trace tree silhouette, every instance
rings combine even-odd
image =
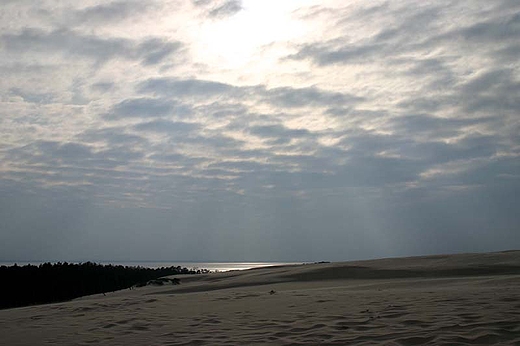
[[[75,264],[57,262],[53,264],[47,262],[39,265],[11,266],[0,266],[0,309],[47,303],[64,301],[87,295],[109,292],[127,288],[145,286],[151,279],[164,284],[167,280],[173,284],[181,283],[178,278],[156,280],[165,276],[183,274],[196,274],[197,271],[179,267],[171,267],[151,268],[107,265],[103,265],[90,262]]]

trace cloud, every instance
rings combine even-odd
[[[383,4],[357,10],[338,21],[337,26],[345,28],[345,37],[339,37],[334,39],[301,45],[298,49],[297,53],[289,55],[287,59],[302,60],[309,60],[319,66],[324,66],[338,64],[366,64],[380,60],[384,61],[403,52],[408,52],[416,50],[414,45],[430,38],[431,32],[430,28],[435,27],[440,12],[439,7],[430,5],[423,6],[418,9],[412,9],[393,4]],[[355,40],[347,33],[358,23],[363,23],[368,21],[378,21],[382,24],[375,33],[371,32],[355,36]],[[388,16],[389,12],[396,16]],[[330,15],[337,15],[337,12]]]
[[[29,52],[49,54],[57,53],[72,57],[83,57],[102,63],[115,58],[139,60],[145,65],[151,65],[159,63],[176,51],[181,47],[181,43],[168,41],[160,38],[150,38],[139,41],[135,41],[123,38],[107,38],[91,35],[85,35],[71,30],[63,29],[48,31],[32,28],[27,28],[17,33],[6,33],[0,36],[0,42],[6,50],[14,53]]]
[[[106,127],[108,128],[92,129],[84,131],[76,136],[79,141],[92,144],[97,143],[103,143],[105,142],[112,146],[127,146],[142,145],[147,144],[147,140],[139,135],[128,133],[129,129],[125,127]]]
[[[155,65],[160,63],[172,54],[179,50],[182,46],[180,42],[168,42],[162,39],[157,38],[153,38],[145,41],[139,44],[138,49],[138,55],[143,57],[142,65]]]
[[[201,6],[205,6],[212,2],[212,0],[192,0],[192,4],[197,7]]]
[[[153,78],[139,84],[139,91],[143,93],[147,92],[156,94],[176,97],[189,96],[198,96],[202,97],[220,95],[233,92],[235,88],[229,84],[217,82],[194,79],[179,80],[175,78]]]
[[[124,118],[156,117],[168,115],[172,114],[176,104],[175,102],[160,99],[150,98],[135,98],[124,100],[114,105],[110,111],[106,116],[106,118],[114,120]]]
[[[110,23],[116,21],[120,21],[136,15],[138,15],[148,10],[152,7],[153,2],[127,1],[115,1],[107,4],[102,4],[91,6],[75,12],[72,16],[75,20],[76,23],[88,24],[90,25],[104,23]]]
[[[237,13],[242,10],[242,5],[240,0],[229,0],[218,6],[209,11],[209,16],[215,18],[223,18],[231,16]]]
[[[193,5],[198,8],[203,8],[207,17],[214,19],[224,19],[234,15],[239,12],[243,9],[241,0],[225,0],[221,1],[217,0],[192,0]]]
[[[21,97],[24,101],[32,103],[51,103],[56,97],[57,96],[52,93],[34,93],[22,90],[23,89],[17,88],[11,88],[9,91],[11,95]]]
[[[260,126],[253,126],[249,128],[250,133],[257,136],[269,138],[278,137],[282,137],[290,139],[294,138],[305,137],[310,135],[309,131],[305,129],[289,129],[281,125],[264,125]]]
[[[460,53],[463,46],[462,41],[471,44],[486,41],[490,46],[479,46],[479,50],[483,48],[489,50],[490,47],[499,47],[494,53],[488,51],[488,54],[502,54],[506,58],[512,48],[506,49],[502,46],[515,43],[520,29],[518,23],[520,15],[514,11],[506,16],[482,18],[478,23],[462,23],[450,27],[442,26],[442,21],[447,11],[443,6],[427,4],[418,9],[411,9],[394,4],[390,5],[386,4],[381,6],[377,5],[357,11],[339,21],[338,25],[345,27],[346,37],[340,37],[326,41],[322,41],[300,45],[296,53],[289,55],[287,59],[300,60],[309,60],[319,66],[325,66],[337,64],[365,64],[375,62],[383,63],[391,61],[392,57],[407,56],[419,52],[430,50],[434,47],[451,46],[454,50],[454,54]],[[360,23],[372,20],[384,21],[390,19],[384,28],[375,33],[364,36],[357,36],[355,40],[350,39],[348,33],[354,23]]]
[[[91,89],[100,92],[106,92],[114,88],[114,83],[110,82],[99,82],[91,85]]]
[[[77,170],[78,175],[85,168],[94,170],[98,167],[115,167],[128,164],[129,161],[141,158],[143,154],[139,152],[135,151],[131,148],[120,145],[110,147],[95,151],[93,146],[75,142],[42,141],[38,141],[29,145],[12,149],[8,153],[9,157],[18,161],[17,165],[24,165],[27,167],[37,167],[41,165],[48,168],[53,167],[58,171],[62,169],[73,172]]]
[[[264,93],[268,102],[274,105],[284,107],[301,107],[315,105],[324,106],[337,105],[339,106],[344,104],[361,102],[364,98],[337,92],[331,92],[320,90],[314,87],[301,88],[283,87],[281,88],[266,89]]]
[[[301,60],[309,58],[318,65],[322,66],[339,63],[362,63],[373,56],[379,53],[383,50],[383,46],[374,44],[342,47],[334,48],[328,45],[318,44],[312,44],[310,45],[305,45],[295,54],[288,56],[288,58],[296,60]]]
[[[64,143],[53,141],[37,141],[29,145],[13,149],[10,150],[8,155],[17,160],[33,164],[44,163],[49,165],[62,163],[69,164],[82,162],[92,158],[93,154],[91,149],[89,146],[77,143],[65,142]]]
[[[502,112],[510,112],[517,113],[520,109],[520,102],[518,98],[520,95],[520,79],[515,79],[515,75],[512,70],[506,69],[499,69],[497,70],[489,70],[473,78],[463,85],[461,92],[463,96],[463,101],[464,109],[468,112],[491,112],[495,113]]]
[[[154,78],[140,84],[138,90],[142,93],[150,93],[163,96],[179,98],[186,98],[195,97],[204,98],[213,97],[219,99],[226,98],[230,98],[238,101],[246,99],[259,99],[264,102],[280,107],[287,108],[293,108],[311,106],[327,106],[336,105],[353,104],[361,102],[364,98],[346,93],[333,92],[322,90],[316,87],[293,88],[291,87],[267,88],[263,85],[249,86],[235,86],[230,84],[204,80],[192,79],[180,80],[173,78]]]
[[[429,138],[437,139],[455,137],[461,134],[469,127],[476,125],[489,123],[494,121],[494,119],[490,117],[486,118],[468,118],[464,119],[450,118],[442,118],[425,115],[407,115],[407,116],[396,118],[391,120],[391,125],[397,133],[401,132],[408,137],[415,135],[421,136],[421,138],[425,138],[425,134]]]
[[[174,122],[166,120],[154,120],[152,121],[138,124],[134,126],[134,130],[141,131],[162,132],[172,134],[180,134],[185,135],[198,129],[200,127],[196,124],[183,122]]]
[[[480,42],[484,40],[491,42],[505,42],[509,40],[516,42],[517,38],[520,33],[520,14],[516,13],[517,14],[512,14],[506,18],[501,18],[498,20],[493,20],[485,21],[474,24],[462,29],[451,32],[445,37],[450,38],[460,36],[467,40],[472,40]]]

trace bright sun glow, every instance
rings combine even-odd
[[[245,1],[242,10],[230,18],[205,22],[196,34],[193,54],[197,60],[211,66],[218,66],[225,69],[245,67],[264,48],[274,43],[282,41],[292,41],[304,35],[306,31],[305,25],[291,15],[294,9],[302,5],[300,1],[275,2],[276,1]]]

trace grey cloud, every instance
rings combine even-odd
[[[342,157],[337,156],[338,154],[344,157],[349,157],[347,152],[336,151],[333,153],[324,150],[317,145],[316,144],[312,150],[316,151],[311,154],[287,155],[279,154],[269,157],[269,163],[272,163],[275,168],[281,171],[287,170],[289,168],[296,168],[301,171],[304,172],[318,173],[330,175],[338,171],[338,159]]]
[[[363,4],[364,6],[360,8],[355,10],[355,12],[350,16],[343,20],[345,21],[349,20],[353,17],[356,18],[360,17],[366,20],[371,20],[378,19],[374,17],[379,15],[379,14],[387,12],[391,10],[390,2],[383,2],[385,3],[375,5],[369,4]]]
[[[496,138],[487,136],[475,136],[465,138],[453,144],[449,144],[442,142],[410,143],[407,145],[400,147],[400,152],[405,155],[415,160],[420,160],[423,164],[423,169],[426,170],[434,165],[461,160],[466,160],[487,158],[490,159],[497,151],[499,147],[496,142]]]
[[[520,191],[520,176],[518,172],[520,172],[520,162],[517,160],[512,160],[501,158],[496,158],[498,159],[488,161],[480,165],[476,165],[460,173],[446,178],[455,180],[455,183],[464,184],[475,184],[484,185],[488,184],[491,186],[496,185],[500,186],[501,185],[509,189],[510,193],[514,191]]]
[[[61,29],[48,32],[38,29],[31,29],[27,28],[16,34],[10,33],[4,34],[0,36],[0,41],[8,51],[19,52],[26,52],[31,51],[41,53],[62,53],[70,56],[91,58],[98,62],[104,62],[113,58],[132,59],[141,60],[144,65],[148,65],[160,63],[163,59],[170,55],[181,47],[180,42],[172,42],[157,38],[150,38],[140,42],[121,38],[103,38],[91,35],[85,35],[66,29]]]
[[[520,90],[520,83],[515,83],[518,85],[511,85],[510,78],[512,71],[510,70],[496,70],[486,71],[485,73],[474,78],[464,85],[462,89],[465,92],[473,95],[479,93],[486,91],[492,90],[498,87],[508,87],[512,86]],[[509,85],[504,85],[505,82]]]
[[[471,76],[459,76],[446,66],[453,59],[447,58],[443,64],[439,59],[432,60],[428,59],[426,65],[422,60],[417,61],[408,59],[395,63],[410,67],[405,70],[404,74],[415,79],[421,78],[424,85],[421,89],[421,95],[414,98],[409,98],[399,102],[399,106],[417,112],[434,112],[451,107],[461,107],[468,113],[490,110],[513,110],[517,108],[516,96],[519,92],[519,81],[514,79],[515,74],[510,69],[484,68],[477,71]]]
[[[204,114],[209,117],[210,116],[216,119],[234,118],[238,120],[247,120],[247,116],[249,112],[249,108],[243,104],[237,103],[231,103],[223,102],[225,103],[217,102],[213,102],[213,103],[196,107],[194,111]]]
[[[62,143],[54,141],[37,141],[28,145],[10,150],[8,155],[19,162],[26,162],[32,164],[42,163],[59,165],[60,163],[73,164],[93,158],[93,153],[91,147],[78,143]]]
[[[399,68],[403,68],[403,74],[408,77],[416,79],[420,79],[424,81],[424,85],[423,90],[427,91],[451,88],[454,88],[458,78],[449,65],[451,58],[431,58],[425,59],[409,58],[407,59],[396,59],[389,63],[390,66],[394,65]]]
[[[504,48],[501,48],[496,50],[491,54],[496,60],[501,62],[504,63],[514,62],[516,61],[518,56],[520,56],[520,45],[511,45]]]
[[[164,163],[173,163],[181,165],[189,169],[193,169],[195,165],[200,164],[207,161],[207,159],[199,157],[194,157],[175,152],[173,153],[166,152],[160,147],[156,146],[156,147],[151,148],[152,153],[147,157],[155,162]]]
[[[342,106],[346,104],[354,104],[364,101],[362,97],[344,93],[332,92],[313,87],[298,88],[284,87],[267,89],[264,85],[250,86],[234,86],[230,84],[203,80],[193,79],[180,80],[173,78],[154,78],[141,83],[138,88],[141,93],[151,93],[155,95],[167,96],[180,98],[187,97],[204,97],[229,98],[240,101],[246,98],[258,98],[263,101],[281,107],[292,108],[310,106],[329,106],[333,105]]]
[[[167,147],[174,146],[172,147],[186,146],[205,147],[208,151],[217,150],[224,150],[227,148],[240,148],[244,142],[221,134],[219,131],[215,131],[203,130],[201,125],[197,123],[180,121],[172,121],[164,119],[153,119],[155,120],[134,125],[133,129],[139,133],[150,132],[160,133],[168,136],[169,139],[165,145]],[[156,146],[155,150],[159,150]]]
[[[59,144],[52,142],[42,142],[39,148],[44,150],[48,150],[54,155],[59,158],[67,161],[74,160],[84,160],[92,157],[92,153],[91,149],[87,146],[77,143],[67,143]]]
[[[483,40],[495,42],[503,42],[506,40],[511,40],[516,41],[520,35],[520,13],[514,13],[506,19],[502,18],[496,20],[481,22],[447,35],[450,36],[460,35],[468,40],[482,41]]]
[[[192,4],[195,6],[199,7],[200,6],[205,6],[212,2],[214,0],[192,0]]]
[[[284,126],[280,125],[263,125],[259,126],[253,126],[249,128],[250,133],[260,137],[272,138],[273,137],[279,137],[296,138],[305,137],[310,135],[309,131],[305,129],[289,129]]]
[[[204,176],[209,176],[213,177],[217,179],[222,178],[228,179],[230,177],[234,178],[234,177],[238,176],[238,173],[220,169],[203,168],[205,169],[200,170],[200,174]]]
[[[328,109],[325,111],[326,114],[336,116],[343,116],[349,113],[350,109],[346,108],[337,107],[333,107]]]
[[[323,66],[340,63],[360,63],[365,62],[376,54],[381,52],[384,47],[379,44],[355,45],[336,48],[319,43],[315,44],[305,45],[299,49],[298,53],[288,56],[289,59],[299,60],[310,59],[318,65]]]
[[[51,93],[33,93],[25,91],[19,88],[12,88],[9,90],[11,95],[19,96],[23,98],[25,102],[43,104],[52,103],[56,96],[55,94]]]
[[[158,117],[172,114],[177,104],[176,102],[162,99],[148,98],[136,98],[134,99],[128,99],[120,102],[112,107],[109,113],[105,117],[109,119],[134,118],[145,117]]]
[[[393,10],[396,20],[392,27],[383,29],[372,39],[377,42],[384,42],[396,44],[400,44],[404,43],[409,44],[413,44],[422,40],[430,35],[429,28],[435,24],[436,20],[440,17],[443,7],[435,4],[427,4],[426,8],[412,9],[406,7],[396,8]]]
[[[161,62],[168,57],[173,53],[179,50],[182,46],[180,42],[169,42],[162,39],[154,38],[145,41],[140,44],[137,49],[139,55],[143,57],[143,65],[155,65]]]
[[[265,172],[247,172],[237,179],[237,183],[245,187],[249,186],[248,182],[253,179],[258,183],[252,186],[265,185],[273,185],[280,194],[289,191],[312,191],[318,189],[338,189],[352,187],[378,187],[415,181],[422,170],[422,165],[414,160],[374,157],[359,157],[349,159],[349,164],[341,167],[336,166],[335,171],[327,172],[315,166],[313,170],[303,169],[308,167],[297,160],[297,166],[285,166],[281,165],[277,167],[285,169],[272,170]],[[295,171],[290,171],[289,167],[299,168]],[[281,163],[285,161],[281,158]]]
[[[467,25],[461,25],[442,33],[433,34],[425,40],[416,45],[415,49],[427,49],[432,47],[441,45],[454,46],[460,51],[460,42],[477,45],[475,47],[479,52],[483,50],[483,53],[500,57],[500,52],[506,57],[510,48],[505,45],[515,44],[520,33],[520,10],[509,5],[509,9],[496,18],[489,14],[485,15],[478,23]],[[497,12],[499,14],[498,8],[501,6],[497,3]]]
[[[497,189],[507,189],[509,194],[513,195],[516,191],[520,191],[520,175],[518,174],[520,167],[520,161],[499,157],[497,158],[490,158],[486,160],[479,160],[475,162],[470,162],[463,166],[461,170],[454,172],[449,171],[443,174],[437,174],[422,183],[426,188],[447,187],[453,186],[470,187],[483,189],[492,191]],[[442,165],[439,167],[442,172]],[[491,199],[491,196],[486,197]]]
[[[112,168],[120,166],[127,165],[130,161],[139,159],[143,157],[142,153],[120,143],[108,147],[101,150],[94,150],[94,146],[75,142],[37,141],[28,145],[9,150],[8,155],[11,159],[16,161],[17,165],[33,167],[41,167],[45,170],[66,173],[70,175],[74,181],[80,180],[84,173],[83,169],[92,170],[96,170],[100,168]],[[49,179],[48,174],[45,179]],[[54,176],[55,180],[59,176]]]
[[[99,82],[91,85],[91,89],[102,93],[107,92],[115,87],[115,83],[111,82]]]
[[[233,148],[228,148],[223,152],[227,155],[228,155],[233,158],[242,160],[263,159],[269,156],[269,151],[264,149],[255,149]]]
[[[73,16],[76,22],[83,23],[96,24],[108,22],[119,21],[134,15],[143,13],[146,10],[151,6],[151,2],[131,1],[116,1],[106,4],[102,4],[85,8],[76,12]]]
[[[112,147],[98,152],[96,154],[97,159],[101,162],[111,161],[116,165],[127,165],[129,161],[137,160],[144,157],[144,153],[137,151],[132,150],[132,148],[125,148],[121,146]]]
[[[237,13],[242,10],[242,5],[240,0],[228,0],[223,4],[213,9],[208,13],[210,17],[219,18],[228,17],[233,15]]]
[[[147,139],[137,135],[128,133],[128,129],[124,127],[108,127],[110,128],[96,129],[91,129],[87,130],[80,134],[76,136],[79,141],[89,143],[93,143],[106,142],[112,146],[116,145],[125,146],[131,146],[141,144],[139,145],[147,144]]]
[[[392,8],[391,12],[397,14],[392,23],[386,23],[385,29],[372,36],[362,37],[353,42],[346,38],[340,38],[332,40],[301,45],[296,54],[289,55],[287,59],[302,60],[308,59],[320,66],[339,64],[366,64],[381,59],[385,59],[389,56],[394,56],[404,51],[414,50],[413,44],[429,38],[428,27],[434,23],[439,14],[439,8],[435,6],[420,10],[405,8]],[[338,26],[346,25],[351,21],[379,21],[383,12],[388,19],[389,3],[359,10],[348,17],[339,21]]]
[[[334,105],[341,106],[345,104],[361,102],[363,98],[352,95],[334,92],[325,91],[314,87],[299,88],[282,87],[284,88],[276,88],[265,90],[266,101],[274,105],[285,107],[301,107],[314,105],[325,106],[329,106]]]
[[[213,150],[218,149],[219,151],[224,150],[231,148],[241,148],[245,142],[241,140],[226,136],[221,134],[218,131],[214,133],[202,134],[197,136],[193,136],[186,140],[186,143],[190,143],[196,146],[199,145],[203,145],[209,150]]]
[[[390,135],[380,135],[360,132],[351,134],[342,140],[341,144],[349,149],[343,153],[349,167],[355,162],[368,157],[377,158],[380,153],[392,154],[398,157],[390,159],[414,162],[416,171],[425,171],[437,164],[462,160],[469,160],[477,158],[486,158],[491,159],[500,149],[504,149],[500,144],[500,139],[496,136],[487,136],[476,134],[466,135],[457,141],[453,141],[449,144],[439,140],[443,135],[450,136],[461,136],[464,127],[479,123],[479,119],[439,119],[424,116],[420,117],[413,117],[395,120],[396,134]],[[413,136],[419,136],[420,140],[414,140]],[[360,162],[355,164],[361,167],[364,165]],[[482,119],[483,123],[492,119]]]
[[[424,168],[424,164],[415,160],[403,158],[369,157],[360,157],[349,159],[348,165],[344,167],[339,175],[339,180],[333,185],[340,186],[370,186],[374,187],[415,181]]]
[[[254,186],[265,185],[276,186],[277,192],[319,189],[330,189],[348,187],[377,187],[388,186],[416,181],[421,173],[431,166],[436,161],[429,161],[433,157],[420,157],[426,152],[426,148],[419,148],[414,146],[414,142],[397,136],[385,136],[360,134],[356,137],[350,136],[345,143],[349,146],[349,150],[340,150],[336,148],[325,148],[315,144],[312,146],[313,155],[276,155],[268,151],[252,151],[247,156],[245,151],[234,153],[235,157],[260,160],[269,164],[245,161],[228,162],[224,164],[215,164],[215,167],[243,172],[242,176],[237,178],[237,185],[247,190],[252,187],[250,181],[255,181]],[[436,152],[434,159],[439,162],[462,157],[467,158],[479,155],[477,145],[468,143],[462,146],[458,156],[442,157],[445,153]],[[275,135],[283,136],[284,128],[266,127],[257,127],[261,134],[269,138]],[[378,152],[398,150],[402,157],[386,157],[378,156]],[[446,147],[446,152],[451,154],[455,149]],[[483,145],[480,150],[484,150],[488,147]],[[490,151],[480,153],[486,155]],[[301,132],[297,135],[307,135]]]
[[[208,0],[192,0],[192,4],[196,7],[203,8],[205,9],[205,15],[211,18],[216,19],[223,19],[231,16],[241,11],[242,9],[242,0],[226,0],[222,1]]]
[[[514,79],[514,74],[511,70],[505,69],[500,70],[490,70],[470,80],[461,87],[461,102],[465,110],[469,112],[476,112],[480,111],[491,112],[497,115],[503,112],[514,112],[518,113],[520,109],[520,81]]]
[[[450,97],[443,96],[433,97],[425,96],[410,99],[406,99],[398,103],[398,106],[412,112],[418,112],[433,113],[447,107],[455,105],[458,101],[455,96],[448,96]]]
[[[67,30],[59,30],[48,32],[36,29],[25,29],[17,34],[4,34],[0,37],[6,50],[19,51],[28,51],[51,52],[55,51],[62,52],[72,55],[82,55],[93,58],[104,60],[111,58],[113,56],[121,56],[129,54],[130,48],[127,41],[123,39],[103,39],[93,36],[83,36]]]
[[[148,122],[135,125],[134,129],[138,131],[144,131],[161,132],[173,134],[180,134],[185,135],[198,129],[200,127],[196,124],[192,123],[180,122],[176,122],[165,120],[158,119]]]
[[[403,136],[378,134],[363,130],[353,130],[344,134],[346,136],[340,141],[338,147],[349,148],[348,152],[352,155],[361,157],[366,156],[372,156],[378,153],[389,149],[393,149],[404,143],[408,143],[411,139],[401,137]]]
[[[420,76],[420,75],[437,73],[435,74],[450,72],[446,65],[444,61],[438,58],[431,58],[427,59],[413,60],[414,66],[410,68],[407,72],[411,74]]]
[[[410,115],[392,119],[391,119],[390,123],[394,130],[398,133],[402,131],[408,136],[411,136],[415,134],[423,135],[428,134],[436,138],[455,136],[456,135],[466,128],[473,125],[489,123],[497,120],[491,117],[483,118],[468,118],[464,119],[458,118],[442,118],[425,115]]]
[[[359,38],[353,43],[346,38],[339,38],[323,42],[317,42],[303,45],[298,48],[298,52],[287,57],[288,59],[303,60],[307,59],[320,66],[339,64],[363,64],[375,61],[384,62],[390,57],[395,57],[405,53],[412,53],[427,50],[441,46],[456,46],[456,54],[460,54],[460,46],[456,42],[472,42],[477,43],[485,41],[491,45],[500,48],[486,52],[498,57],[502,56],[505,58],[513,52],[509,47],[502,47],[507,43],[515,43],[517,38],[520,34],[520,13],[516,12],[510,4],[508,13],[496,18],[488,14],[481,22],[465,26],[462,24],[443,31],[443,25],[439,20],[446,8],[435,5],[427,4],[425,9],[407,8],[401,8],[394,6],[390,11],[385,4],[356,12],[347,18],[339,21],[338,26],[349,24],[353,21],[376,20],[383,18],[393,18],[392,22],[386,23],[387,27],[375,35]],[[397,16],[389,16],[388,10]],[[490,46],[484,48],[489,50]],[[497,3],[497,8],[501,6]]]
[[[221,169],[225,171],[252,172],[265,172],[275,168],[275,165],[268,163],[262,163],[251,161],[235,160],[237,161],[223,161],[209,165],[208,167],[213,168]]]
[[[181,80],[173,78],[153,78],[141,83],[139,86],[139,92],[149,92],[160,95],[175,96],[179,97],[186,96],[200,96],[200,97],[217,95],[225,93],[232,92],[235,88],[228,84],[217,82],[193,79]]]

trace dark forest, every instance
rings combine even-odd
[[[107,265],[103,265],[90,262],[75,264],[58,262],[54,264],[46,263],[38,265],[10,266],[0,266],[0,309],[18,307],[30,305],[65,301],[83,296],[109,292],[144,285],[149,281],[165,276],[183,274],[196,274],[202,272],[179,267],[171,267],[151,268]]]

